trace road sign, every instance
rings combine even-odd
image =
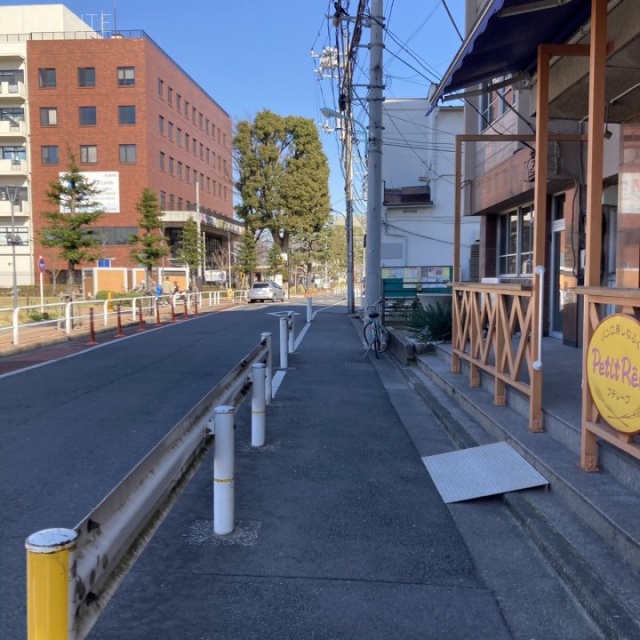
[[[41,273],[44,273],[45,269],[45,262],[42,256],[40,256],[39,259],[39,264],[38,262],[39,269]]]

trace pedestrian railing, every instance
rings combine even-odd
[[[229,450],[234,411],[253,389],[252,410],[252,446],[264,445],[264,423],[265,405],[271,401],[271,334],[263,332],[259,344],[168,433],[165,437],[96,508],[73,529],[49,529],[35,533],[27,538],[27,591],[28,639],[53,638],[60,640],[83,640],[88,634],[126,574],[155,532],[206,455],[212,435],[216,431],[216,459]],[[217,526],[226,529],[233,528],[233,504],[229,512],[229,499],[232,495],[233,462],[226,458],[216,473],[225,476],[217,483],[222,491],[217,497]],[[217,426],[222,432],[218,439]]]
[[[169,296],[137,296],[99,300],[87,299],[64,302],[31,305],[0,309],[0,344],[19,345],[28,338],[31,342],[41,336],[50,336],[53,328],[62,334],[68,336],[80,329],[88,329],[93,315],[94,329],[98,330],[117,326],[119,313],[124,323],[134,323],[139,321],[140,313],[145,317],[174,313],[192,314],[219,306],[223,299],[220,291],[177,294]],[[234,298],[228,301],[240,302],[247,299],[245,292],[234,292]]]

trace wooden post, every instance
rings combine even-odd
[[[605,110],[607,31],[607,0],[592,0],[589,72],[589,103],[588,126],[587,191],[585,286],[590,287],[600,286],[600,279],[602,219],[602,192],[604,141],[603,137]],[[596,471],[598,467],[598,460],[596,436],[586,429],[585,423],[591,420],[593,402],[587,381],[587,368],[588,346],[595,328],[592,324],[592,314],[597,315],[597,308],[591,309],[590,297],[587,293],[583,298],[583,354],[582,377],[582,430],[580,467],[587,471]]]

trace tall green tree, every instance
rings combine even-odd
[[[252,274],[256,271],[258,264],[256,242],[251,232],[245,229],[239,248],[236,263],[236,267],[242,276],[242,282],[241,286],[244,288],[248,278],[250,281]]]
[[[43,212],[43,217],[48,223],[40,233],[40,241],[43,246],[58,249],[60,257],[67,263],[67,275],[66,284],[68,296],[72,296],[75,279],[75,266],[97,260],[101,254],[101,246],[94,237],[91,226],[105,213],[96,198],[100,191],[80,172],[74,155],[70,153],[66,172],[58,180],[50,181],[46,196],[50,204],[56,207],[55,211]]]
[[[148,292],[152,287],[152,272],[154,267],[158,265],[160,259],[170,252],[163,232],[162,211],[160,207],[159,200],[155,192],[146,186],[136,204],[136,209],[140,215],[138,223],[142,233],[130,236],[130,243],[132,247],[130,255],[135,262],[145,267],[145,285]]]
[[[316,234],[329,223],[330,209],[328,178],[329,174],[328,161],[323,151],[316,126],[312,120],[294,116],[283,117],[266,110],[257,114],[253,122],[243,120],[237,124],[234,146],[237,179],[235,186],[242,202],[236,207],[236,213],[258,237],[266,230],[270,231],[274,240],[285,254],[289,251],[290,244],[303,245],[306,253],[310,255]]]
[[[176,257],[187,265],[189,272],[189,282],[192,282],[192,277],[202,263],[202,257],[203,253],[202,240],[198,231],[197,223],[191,215],[185,223],[182,232],[181,245],[176,253]]]

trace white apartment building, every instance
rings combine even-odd
[[[455,136],[463,131],[463,108],[454,106],[437,108],[427,116],[428,104],[426,99],[387,99],[383,106],[383,207],[381,259],[382,277],[391,277],[422,280],[429,272],[430,267],[453,267]],[[463,281],[470,278],[471,246],[479,240],[479,221],[467,217],[462,222],[461,273]]]

